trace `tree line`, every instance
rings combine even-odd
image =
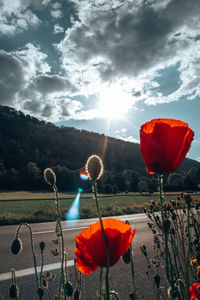
[[[72,127],[56,126],[54,124],[39,120],[29,115],[25,115],[21,112],[7,106],[0,106],[0,190],[4,189],[42,190],[47,189],[43,179],[43,172],[45,168],[52,167],[55,171],[59,189],[65,191],[73,191],[83,184],[85,191],[91,190],[89,182],[81,182],[79,174],[89,156],[93,154],[97,154],[103,159],[105,170],[103,178],[99,182],[99,191],[106,193],[124,192],[128,191],[137,192],[153,192],[157,190],[157,180],[155,176],[151,176],[146,172],[144,163],[140,151],[140,144],[127,142],[100,134],[83,130],[78,130]],[[165,190],[194,190],[198,189],[200,173],[200,163],[196,161],[186,158],[177,171],[177,173],[165,177]]]

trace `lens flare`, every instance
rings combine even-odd
[[[86,180],[88,180],[88,176],[86,171],[85,170],[81,170],[80,173],[80,178],[85,181]]]
[[[73,225],[77,222],[75,221],[80,218],[79,208],[80,202],[80,198],[81,192],[84,190],[80,188],[79,187],[78,192],[75,198],[66,215],[66,220],[69,221],[73,221],[69,224]]]

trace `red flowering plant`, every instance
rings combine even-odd
[[[141,126],[140,133],[140,145],[141,151],[148,173],[152,174],[155,173],[169,173],[173,172],[177,169],[184,159],[190,147],[191,143],[193,139],[194,133],[188,126],[188,124],[182,121],[171,119],[154,119],[149,122],[147,122]]]
[[[200,283],[193,283],[190,287],[190,300],[198,300],[200,296]]]
[[[81,273],[88,274],[93,272],[99,267],[107,267],[107,257],[105,244],[104,239],[101,228],[100,221],[96,223],[91,225],[86,229],[82,232],[76,235],[76,247],[75,251],[77,268]],[[130,225],[124,223],[123,221],[112,218],[108,218],[102,220],[104,231],[107,237],[109,250],[110,266],[114,265],[119,259],[129,248],[136,231],[136,229],[132,230]]]
[[[156,271],[152,270],[154,277],[154,285],[156,289],[157,299],[184,299],[184,300],[195,299],[199,296],[196,284],[191,283],[200,279],[198,271],[196,269],[200,263],[200,248],[199,237],[200,231],[198,226],[199,220],[198,206],[195,213],[192,209],[192,199],[190,195],[181,193],[181,197],[177,197],[177,201],[172,201],[169,203],[164,202],[163,181],[163,174],[174,172],[181,164],[190,148],[194,133],[188,126],[188,124],[182,121],[171,119],[155,119],[142,125],[140,129],[140,145],[141,151],[146,167],[148,173],[153,174],[158,174],[160,195],[160,214],[156,213],[158,207],[155,202],[150,204],[149,208],[145,211],[150,220],[148,224],[154,236],[154,248],[157,252],[156,256],[151,260],[149,259],[146,247],[140,247],[147,261],[149,266],[152,265],[156,266]],[[162,272],[158,270],[160,266],[164,266],[161,270],[165,272],[168,285],[167,292],[162,290],[160,283],[161,279],[160,275]],[[195,261],[197,266],[193,266]]]
[[[100,292],[100,299],[111,300],[110,296],[114,293],[115,299],[119,299],[118,295],[115,291],[110,291],[109,284],[109,268],[117,262],[122,255],[130,252],[130,258],[132,274],[133,293],[129,294],[136,300],[136,291],[134,275],[134,270],[131,243],[136,230],[136,229],[132,231],[130,225],[116,219],[110,218],[102,220],[101,211],[97,194],[97,182],[102,176],[104,168],[102,160],[98,155],[91,155],[86,162],[85,170],[92,183],[93,196],[95,201],[99,220],[97,223],[92,225],[76,236],[76,248],[75,250],[77,267],[79,271],[86,274],[94,272],[99,267],[106,267],[105,282],[105,294],[101,295],[101,289]]]

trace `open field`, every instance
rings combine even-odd
[[[54,193],[30,192],[20,191],[22,192],[0,192],[0,224],[14,224],[25,221],[28,222],[34,222],[51,221],[55,220],[55,206]],[[99,195],[99,199],[103,216],[115,215],[130,214],[143,212],[143,207],[147,205],[149,201],[154,200],[156,203],[159,199],[159,194],[153,194],[141,195],[137,193],[130,193],[128,194],[106,195]],[[92,197],[92,194],[81,194],[80,203],[80,218],[89,218],[96,217],[96,209],[95,202]],[[67,212],[76,196],[72,194],[60,193],[60,205],[62,217],[64,220]],[[180,193],[170,193],[165,195],[165,201],[176,200],[176,196]],[[198,193],[192,197],[200,197]]]

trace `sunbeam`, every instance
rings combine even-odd
[[[80,197],[82,191],[83,191],[80,187],[76,196],[76,197],[73,202],[66,215],[66,220],[69,221],[73,221],[69,223],[72,225],[74,225],[76,222],[80,217],[79,209],[80,201]]]

